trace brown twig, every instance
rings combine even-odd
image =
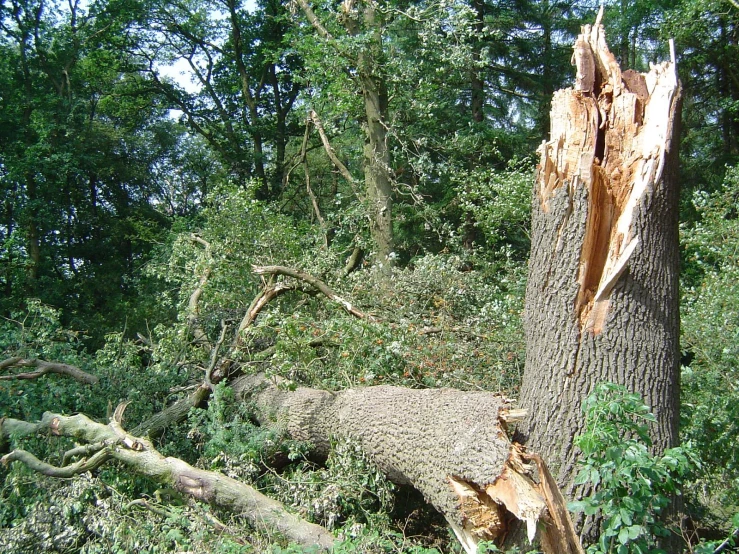
[[[305,282],[316,289],[328,298],[339,305],[345,312],[360,319],[366,319],[372,321],[377,321],[374,317],[364,313],[356,308],[348,301],[337,294],[327,285],[322,281],[315,277],[307,273],[283,266],[253,266],[253,271],[259,275],[280,275],[293,278]]]

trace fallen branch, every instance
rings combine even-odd
[[[72,464],[57,467],[38,459],[31,453],[17,449],[0,458],[0,462],[5,465],[17,461],[42,474],[59,478],[66,478],[91,470],[112,459],[123,463],[141,475],[145,475],[173,488],[181,493],[243,515],[254,528],[279,532],[289,540],[304,546],[317,547],[322,550],[330,550],[335,540],[332,534],[323,527],[310,523],[287,511],[282,504],[261,494],[252,487],[217,472],[198,469],[177,458],[162,456],[148,440],[125,433],[114,420],[108,426],[95,422],[83,415],[67,416],[46,412],[39,423],[31,424],[19,420],[7,419],[0,421],[0,437],[18,436],[22,430],[25,435],[43,433],[67,437],[94,444],[106,444],[104,448],[88,459],[84,458]]]
[[[83,384],[94,385],[99,382],[99,378],[74,366],[68,364],[53,362],[47,362],[36,358],[32,359],[26,359],[19,357],[13,357],[0,362],[0,371],[15,367],[24,368],[33,367],[37,368],[36,371],[4,375],[0,375],[0,380],[26,380],[38,378],[49,373],[59,374],[68,376]]]
[[[281,275],[293,278],[305,282],[319,291],[328,298],[338,304],[347,313],[358,318],[375,321],[375,317],[363,313],[346,300],[337,294],[327,285],[322,281],[312,275],[290,268],[283,266],[253,266],[253,271],[258,275]]]
[[[197,286],[193,291],[188,301],[188,324],[193,334],[195,344],[209,345],[210,343],[207,335],[200,325],[198,319],[200,298],[211,274],[211,269],[209,265],[203,272],[200,278]],[[201,245],[205,249],[209,264],[211,261],[211,244],[195,234],[190,234],[190,240]]]
[[[185,398],[180,399],[140,424],[132,431],[137,435],[145,435],[152,438],[160,436],[166,428],[182,421],[186,418],[192,408],[197,408],[208,398],[211,392],[211,388],[205,383],[204,383]]]
[[[346,277],[353,271],[357,268],[361,259],[363,252],[361,246],[355,245],[350,256],[347,259],[344,267],[341,272],[341,277]]]
[[[253,300],[241,321],[234,337],[233,341],[225,355],[219,359],[218,352],[223,338],[223,334],[213,349],[211,360],[202,384],[186,397],[180,399],[140,424],[134,430],[134,434],[155,437],[161,435],[167,427],[176,424],[185,419],[192,408],[196,408],[209,398],[213,386],[229,377],[232,364],[232,357],[237,350],[243,346],[244,331],[252,325],[261,311],[272,299],[294,288],[284,283],[268,283]]]

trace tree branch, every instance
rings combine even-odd
[[[67,416],[46,412],[36,425],[9,419],[1,422],[0,437],[4,436],[9,429],[43,431],[59,436],[72,437],[76,440],[92,443],[104,442],[109,445],[90,458],[60,468],[41,461],[32,454],[19,449],[0,458],[0,462],[6,465],[18,461],[37,472],[54,477],[65,478],[93,469],[111,458],[123,463],[139,474],[145,475],[172,487],[181,493],[241,514],[257,529],[280,532],[289,540],[305,546],[316,547],[323,551],[330,550],[334,543],[334,536],[323,527],[308,522],[288,512],[282,504],[265,496],[250,486],[217,472],[198,469],[177,458],[162,456],[146,439],[134,437],[111,425],[104,425],[93,421],[83,415]],[[129,440],[122,441],[120,435],[121,431]]]
[[[307,147],[311,124],[311,119],[309,118],[306,125],[303,141],[301,147],[301,159],[304,170],[305,181],[307,192],[312,204],[315,214],[323,233],[324,239],[324,246],[328,248],[329,243],[326,223],[321,213],[317,198],[312,190],[310,182],[310,172],[307,157]]]
[[[83,384],[94,385],[99,382],[99,378],[74,366],[62,363],[52,362],[47,362],[36,358],[32,359],[26,359],[19,357],[13,357],[0,362],[0,370],[15,367],[25,368],[32,367],[38,368],[36,371],[6,375],[0,375],[0,380],[26,380],[35,379],[49,373],[54,373],[68,376]]]
[[[333,41],[334,37],[329,32],[322,24],[306,0],[296,0],[296,2],[301,8],[309,22],[316,30],[322,38]]]
[[[341,174],[349,183],[358,199],[363,200],[356,188],[356,182],[354,178],[346,167],[338,158],[328,139],[322,123],[317,113],[313,109],[309,113],[309,119],[314,124],[317,129],[325,150],[332,163],[334,164]]]
[[[372,321],[377,320],[373,316],[363,313],[346,300],[337,294],[327,285],[322,281],[312,275],[290,268],[282,266],[253,266],[253,271],[259,275],[281,275],[294,278],[304,282],[315,288],[331,300],[340,305],[345,312],[360,319],[366,319]]]

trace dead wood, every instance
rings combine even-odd
[[[283,266],[253,266],[253,271],[259,275],[281,275],[293,278],[306,283],[340,306],[346,313],[361,319],[367,319],[374,322],[374,317],[359,310],[348,301],[337,294],[327,285],[319,279],[307,273],[291,268]]]
[[[0,371],[12,368],[36,368],[36,371],[3,375],[0,375],[0,380],[26,380],[35,379],[50,373],[65,375],[72,378],[81,383],[89,385],[94,385],[99,382],[99,378],[72,365],[61,363],[44,361],[36,358],[32,359],[26,359],[19,357],[12,357],[0,362]]]
[[[323,527],[310,523],[287,511],[282,504],[263,495],[250,486],[216,472],[198,469],[177,458],[162,456],[147,439],[134,436],[125,432],[115,418],[107,425],[95,422],[83,415],[65,416],[47,412],[37,424],[11,419],[0,420],[0,437],[41,434],[69,437],[98,446],[93,455],[61,467],[57,467],[40,460],[29,452],[17,449],[0,458],[0,462],[5,465],[15,462],[20,462],[37,472],[56,478],[67,478],[96,468],[111,459],[121,462],[137,473],[150,477],[186,495],[232,511],[245,517],[253,527],[270,532],[279,532],[291,541],[304,546],[330,550],[335,540],[332,534]]]
[[[449,389],[418,390],[384,386],[345,390],[337,393],[300,387],[292,391],[277,378],[268,379],[262,374],[240,378],[232,385],[239,395],[253,404],[256,418],[264,425],[274,427],[294,439],[309,442],[318,456],[327,456],[332,438],[341,437],[357,441],[362,449],[393,482],[414,486],[445,516],[468,553],[474,553],[478,542],[485,540],[502,544],[512,519],[525,521],[532,541],[540,531],[546,554],[582,553],[563,501],[540,458],[531,457],[536,463],[532,465],[518,446],[509,441],[504,421],[522,417],[521,411],[512,410],[508,400],[488,392],[468,392]]]

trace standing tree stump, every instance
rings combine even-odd
[[[647,74],[621,69],[607,46],[599,14],[594,26],[585,25],[575,44],[573,62],[577,67],[576,86],[555,93],[552,104],[550,140],[542,144],[533,201],[532,244],[525,312],[527,355],[519,404],[531,414],[519,427],[519,439],[544,457],[563,491],[572,494],[578,453],[572,439],[583,430],[582,402],[598,382],[616,382],[641,395],[659,420],[653,430],[655,451],[674,446],[678,437],[679,395],[678,233],[678,193],[677,180],[680,92],[674,61],[653,65]]]

